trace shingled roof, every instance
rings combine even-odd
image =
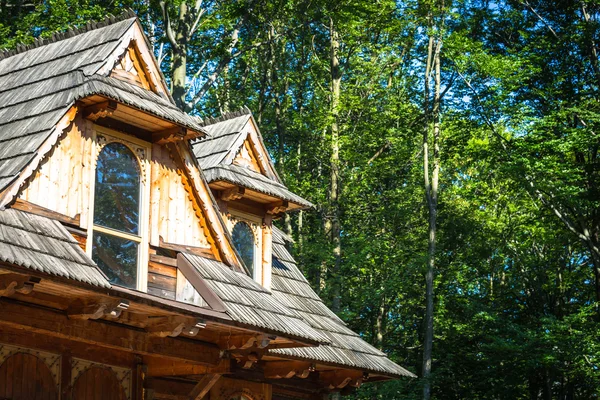
[[[239,185],[256,191],[262,193],[293,202],[309,208],[314,207],[314,205],[308,201],[287,189],[283,184],[272,180],[259,173],[246,168],[235,165],[229,165],[221,164],[203,171],[208,182],[223,181]]]
[[[307,324],[296,311],[292,310],[280,302],[263,287],[246,274],[233,271],[225,264],[195,254],[182,254],[195,269],[211,291],[218,297],[225,307],[225,311],[233,320],[246,325],[265,329],[271,332],[293,338],[307,339],[314,343],[329,343],[329,339]]]
[[[248,108],[244,107],[240,111],[227,113],[220,117],[212,119],[206,119],[203,125],[208,134],[204,137],[193,143],[193,151],[209,183],[213,182],[222,181],[237,185],[293,203],[305,208],[311,208],[315,205],[287,189],[273,168],[274,177],[269,177],[247,168],[232,164],[231,161],[238,152],[246,139],[248,132],[245,128],[249,122],[253,120],[252,114]],[[263,142],[262,137],[258,131],[259,142]],[[270,158],[268,162],[272,166]]]
[[[93,95],[98,95],[120,102],[196,131],[203,132],[200,120],[184,113],[175,106],[169,96],[163,96],[109,76],[97,73],[107,65],[116,61],[110,57],[116,50],[128,45],[125,35],[137,21],[127,12],[120,21],[114,19],[98,24],[91,24],[73,36],[66,35],[58,37],[49,43],[41,42],[39,47],[23,48],[18,54],[6,53],[0,60],[0,191],[6,188],[31,161],[42,144],[49,138],[58,122],[79,99]]]
[[[107,278],[89,257],[83,251],[70,233],[59,222],[40,216],[13,209],[8,209],[0,212],[0,261],[52,275],[71,279],[104,288],[110,288],[111,286]]]
[[[330,344],[317,347],[305,348],[273,349],[270,353],[281,356],[304,360],[311,360],[334,366],[356,368],[366,371],[393,377],[415,377],[415,375],[388,359],[387,355],[361,339],[359,335],[349,329],[341,319],[329,309],[312,289],[304,276],[298,268],[297,263],[286,248],[286,235],[277,228],[273,228],[273,253],[272,292],[276,301],[297,312],[310,326],[329,339]]]

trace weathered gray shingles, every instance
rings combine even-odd
[[[233,146],[240,140],[240,136],[245,133],[239,131],[244,126],[233,126],[231,131],[227,133],[225,130],[214,130],[215,125],[219,125],[223,128],[230,126],[229,121],[225,121],[217,124],[210,125],[205,128],[210,136],[194,144],[194,152],[202,169],[207,169],[219,165],[233,149]],[[234,120],[238,120],[244,117],[246,122],[250,116],[236,117]]]
[[[114,41],[121,37],[131,26],[134,22],[134,19],[126,19],[102,28],[86,32],[71,38],[48,44],[13,56],[0,61],[0,75],[4,75],[13,71],[29,68],[33,65],[42,65],[47,62],[71,54],[94,48],[102,45],[106,42]]]
[[[282,349],[270,350],[275,354],[325,362],[342,366],[354,367],[394,376],[413,376],[411,373],[389,360],[386,355],[364,341],[355,333],[345,326],[343,322],[330,310],[323,303],[312,289],[307,281],[298,269],[293,258],[285,247],[285,242],[289,240],[284,233],[274,227],[273,232],[273,268],[272,289],[274,297],[287,306],[299,313],[306,322],[329,339],[330,344],[317,347]],[[279,261],[280,256],[286,261]]]
[[[225,181],[233,184],[237,184],[253,190],[296,203],[308,207],[314,207],[311,203],[290,191],[284,186],[254,171],[235,165],[227,165],[221,164],[212,168],[204,169],[205,176],[208,182]]]
[[[186,254],[186,258],[192,263],[206,283],[225,304],[228,316],[239,322],[281,333],[324,343],[329,341],[308,325],[297,312],[290,309],[280,302],[265,289],[248,276],[244,274],[232,271],[229,267],[219,262],[194,255]]]
[[[13,209],[8,209],[0,212],[0,261],[32,269],[49,274],[72,279],[96,286],[109,288],[110,284],[104,275],[93,262],[81,249],[78,244],[59,222],[40,216]]]

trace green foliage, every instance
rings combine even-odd
[[[600,268],[600,200],[598,158],[600,123],[600,69],[597,60],[600,8],[597,2],[505,1],[464,0],[446,4],[445,25],[442,55],[442,137],[433,380],[433,397],[440,399],[590,399],[600,397],[600,351],[595,269]],[[227,35],[243,14],[249,14],[241,30],[237,52],[193,112],[210,115],[247,105],[253,110],[267,144],[287,186],[319,206],[316,211],[293,214],[290,224],[296,242],[295,255],[325,301],[331,302],[332,282],[342,282],[342,317],[368,341],[387,352],[392,359],[416,373],[421,370],[424,304],[424,274],[427,252],[427,224],[422,172],[423,90],[428,2],[379,0],[374,2],[289,0],[262,2],[214,2],[207,6],[207,16],[190,46],[190,76],[208,59],[210,68],[227,56]],[[169,76],[169,46],[163,35],[163,21],[158,4],[116,3],[99,1],[77,2],[60,0],[35,3],[33,7],[3,7],[0,11],[0,45],[9,46],[129,6],[141,12],[158,49],[162,42],[166,56],[162,65]],[[334,277],[332,249],[323,225],[328,195],[331,142],[329,24],[333,20],[339,32],[342,87],[340,106],[342,273]],[[419,379],[367,384],[353,395],[355,399],[418,399],[421,392]]]

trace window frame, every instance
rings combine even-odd
[[[93,161],[88,183],[89,187],[89,208],[87,218],[86,254],[91,258],[92,254],[94,231],[138,243],[137,273],[135,290],[147,292],[149,252],[149,221],[150,193],[151,143],[142,140],[98,125],[94,125],[92,135],[92,157]],[[137,159],[140,173],[140,186],[139,235],[124,232],[94,224],[96,170],[98,158],[104,146],[112,143],[119,143],[125,145]]]
[[[247,223],[251,229],[255,237],[254,246],[253,274],[252,279],[263,286],[263,241],[262,220],[260,217],[240,211],[229,208],[228,213],[231,215],[227,218],[228,224],[228,229],[230,234],[233,234],[233,227],[239,222]]]

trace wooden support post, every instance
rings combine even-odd
[[[67,351],[61,354],[61,366],[60,381],[61,399],[66,400],[71,400],[71,383],[72,361],[71,352]]]
[[[268,214],[263,218],[262,235],[262,286],[266,288],[267,290],[271,290],[272,276],[272,215]]]
[[[203,376],[201,380],[197,383],[193,390],[192,390],[188,396],[189,400],[200,400],[204,398],[204,397],[221,377],[221,374],[208,374]]]
[[[143,364],[141,357],[138,357],[137,362],[135,366],[133,380],[133,400],[145,400],[144,386],[144,382],[147,370],[147,366]]]

